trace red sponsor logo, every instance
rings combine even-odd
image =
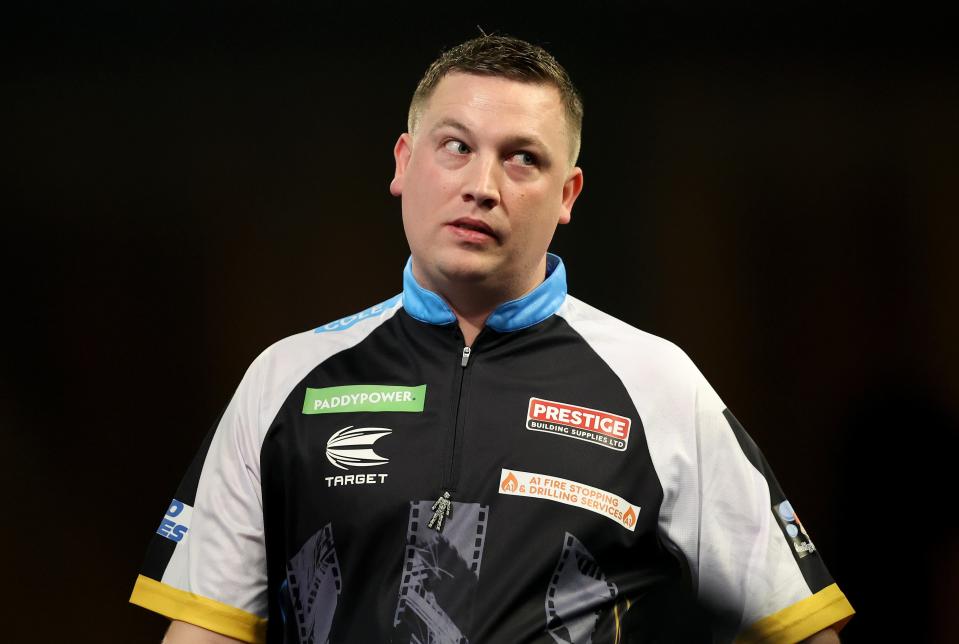
[[[617,450],[623,450],[627,445],[631,423],[629,418],[603,411],[569,404],[535,398],[531,398],[529,402],[527,429],[563,434],[602,445]]]

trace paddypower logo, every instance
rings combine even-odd
[[[320,388],[307,388],[302,414],[318,414],[364,412],[423,412],[426,393],[426,384],[414,387],[385,385],[356,385]]]

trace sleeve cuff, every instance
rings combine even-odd
[[[186,622],[214,632],[252,644],[265,644],[267,620],[232,606],[189,592],[181,590],[139,574],[130,598],[130,602],[163,615],[171,619]]]
[[[838,633],[855,612],[851,605],[835,583],[811,596],[756,622],[743,632],[736,640],[737,644],[793,643],[798,642],[832,625]]]

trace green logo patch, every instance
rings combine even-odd
[[[426,384],[414,387],[383,385],[355,385],[320,388],[307,388],[303,408],[303,414],[316,414],[362,412],[423,412],[426,393]]]

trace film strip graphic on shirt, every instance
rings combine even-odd
[[[574,535],[566,531],[562,550],[548,588],[545,602],[547,630],[554,641],[560,644],[590,644],[601,615],[617,597],[618,587],[607,578],[592,555]]]
[[[418,644],[463,644],[469,641],[474,601],[482,563],[489,513],[488,506],[462,502],[457,504],[455,510],[441,532],[428,528],[427,523],[432,514],[433,500],[411,502],[404,560],[394,621],[395,636],[392,642]]]
[[[320,644],[328,641],[342,584],[339,564],[334,544],[331,524],[328,523],[304,544],[300,550],[287,564],[287,582],[300,644]]]

